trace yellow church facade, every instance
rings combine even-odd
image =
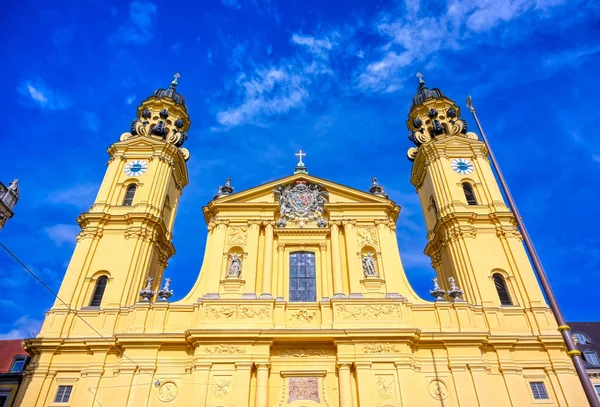
[[[485,146],[460,118],[460,109],[437,89],[428,90],[422,82],[412,104],[407,123],[415,146],[407,152],[413,167],[410,181],[420,198],[427,227],[427,253],[438,276],[432,287],[432,300],[420,298],[411,287],[404,272],[395,232],[401,211],[374,178],[370,191],[361,191],[310,175],[301,159],[292,175],[235,194],[228,181],[202,210],[209,231],[204,258],[197,282],[183,299],[170,303],[169,281],[162,281],[168,259],[173,255],[172,230],[180,196],[189,181],[186,164],[191,155],[183,146],[190,123],[184,98],[176,92],[177,80],[167,89],[160,89],[138,107],[138,118],[110,149],[107,171],[93,206],[77,219],[82,229],[55,304],[48,312],[39,336],[24,341],[33,356],[15,405],[20,406],[91,406],[329,407],[580,406],[588,405],[551,313],[539,287],[511,213],[500,192],[488,160]]]

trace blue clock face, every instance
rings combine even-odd
[[[471,174],[474,170],[474,166],[472,162],[470,160],[462,158],[458,158],[453,160],[452,159],[451,165],[452,169],[459,174],[463,175],[467,175]]]
[[[127,163],[124,169],[126,175],[131,176],[138,176],[143,174],[147,171],[148,167],[148,165],[145,161],[141,160],[137,160]]]

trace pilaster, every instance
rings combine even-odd
[[[332,266],[333,278],[333,285],[334,297],[344,297],[344,288],[343,277],[340,252],[339,229],[340,221],[330,221],[331,239]]]

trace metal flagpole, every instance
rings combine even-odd
[[[566,323],[562,314],[542,265],[533,245],[515,202],[511,194],[488,141],[477,116],[475,109],[472,104],[472,98],[468,95],[466,103],[474,118],[488,151],[491,163],[497,174],[502,188],[509,202],[510,207],[515,215],[516,221],[541,284],[558,324],[558,330],[562,336],[567,348],[567,353],[571,358],[591,407],[600,407],[600,400],[588,375],[585,368],[581,353],[576,347],[571,332],[570,328]]]

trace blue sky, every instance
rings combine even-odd
[[[183,297],[191,287],[201,266],[207,230],[200,211],[228,176],[238,191],[291,174],[299,147],[308,153],[305,161],[311,174],[359,189],[367,189],[375,175],[402,209],[398,223],[398,240],[409,281],[425,299],[434,274],[423,252],[426,234],[417,196],[409,182],[411,163],[404,157],[409,143],[405,121],[417,83],[415,72],[422,71],[429,86],[439,87],[464,109],[464,97],[470,93],[568,320],[600,320],[595,292],[584,290],[597,284],[600,274],[597,203],[600,168],[600,143],[597,138],[600,49],[600,13],[591,1],[561,0],[342,1],[208,0],[196,3],[81,0],[58,2],[25,1],[5,7],[2,26],[3,84],[2,110],[8,114],[2,141],[0,178],[5,184],[19,177],[22,196],[0,239],[56,291],[71,256],[78,228],[75,217],[91,205],[106,167],[106,148],[128,130],[138,104],[157,88],[168,86],[174,72],[182,74],[178,90],[186,96],[192,125],[186,145],[192,156],[189,162],[190,184],[184,191],[174,228],[176,252],[165,274],[173,279],[174,299]],[[4,253],[0,253],[0,280],[2,285],[0,338],[24,337],[36,332],[54,298]]]

